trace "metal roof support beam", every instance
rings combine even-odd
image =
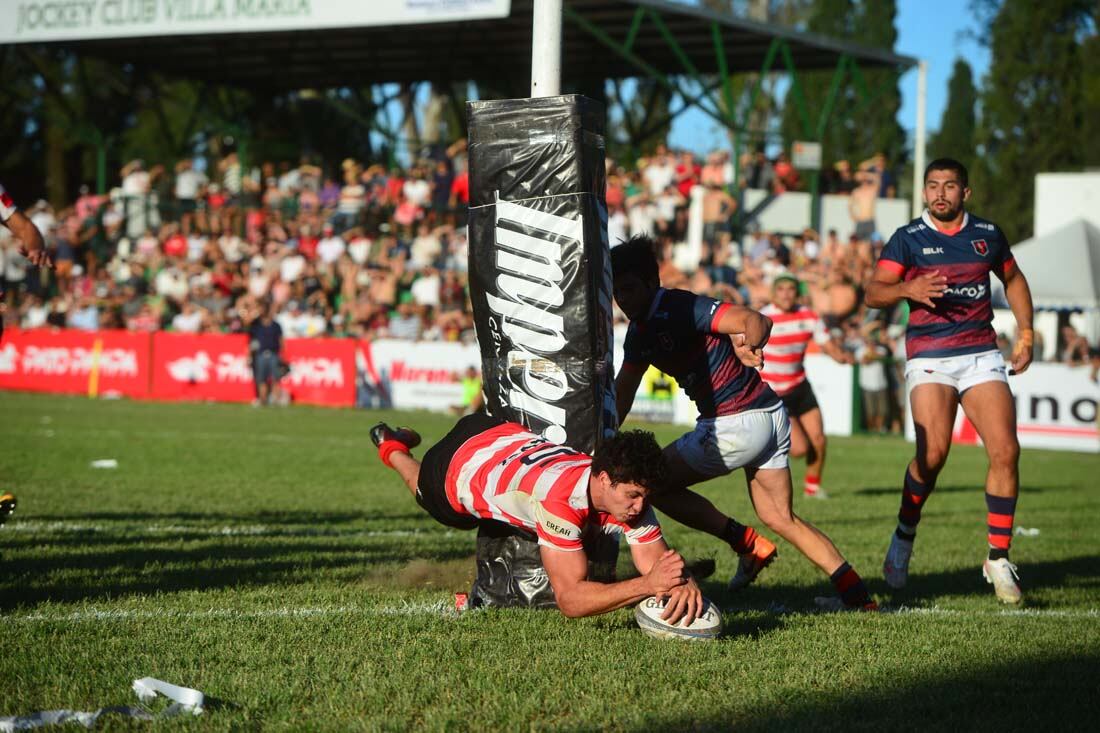
[[[709,97],[710,93],[706,92],[702,95],[694,95],[685,90],[678,84],[673,83],[668,77],[627,49],[601,29],[566,5],[563,14],[570,20],[629,63],[671,91],[679,95],[685,100],[698,106],[700,110],[723,125],[727,124],[721,114],[712,110],[701,102],[705,97]]]
[[[628,33],[623,45],[624,48],[628,51],[632,50],[635,41],[645,15],[645,9],[639,6],[634,13]]]

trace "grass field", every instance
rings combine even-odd
[[[1094,456],[1025,450],[1017,524],[1041,533],[1015,537],[1013,551],[1027,593],[1025,610],[1003,610],[979,574],[985,546],[984,455],[979,449],[957,447],[925,512],[907,590],[891,593],[879,572],[897,509],[899,480],[912,447],[897,439],[863,437],[831,441],[826,502],[796,501],[796,509],[831,535],[891,614],[816,614],[811,600],[830,591],[827,580],[787,545],[756,585],[733,597],[724,590],[735,559],[714,540],[665,521],[669,543],[691,557],[715,557],[719,572],[704,583],[704,593],[725,609],[726,636],[716,643],[692,645],[654,641],[640,634],[629,610],[572,622],[553,612],[497,611],[453,612],[452,593],[469,588],[474,537],[434,525],[377,459],[365,435],[379,417],[417,426],[431,442],[452,424],[444,416],[313,409],[258,410],[232,405],[134,403],[0,393],[0,488],[16,492],[20,510],[0,532],[0,717],[58,708],[85,710],[134,702],[130,681],[148,675],[201,690],[222,702],[200,717],[154,722],[157,729],[687,730],[1092,728],[1100,712],[1100,461]],[[719,506],[745,520],[752,518],[742,478],[737,474],[703,488]],[[104,727],[146,730],[150,724],[115,717]],[[117,458],[117,469],[92,469],[91,460]],[[657,427],[662,442],[679,434],[673,427]]]

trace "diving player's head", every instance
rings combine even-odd
[[[667,464],[662,451],[651,432],[639,430],[621,431],[603,442],[595,452],[591,465],[591,497],[593,505],[598,511],[606,512],[622,522],[631,522],[645,511],[647,498],[666,487],[667,480]]]
[[[631,321],[645,317],[660,286],[659,273],[655,242],[646,235],[637,235],[611,249],[611,259],[613,274],[613,292],[616,303]]]
[[[950,158],[938,158],[929,163],[925,171],[923,193],[925,203],[931,216],[942,222],[953,222],[960,216],[971,193],[968,181],[968,173],[966,167],[958,161]]]

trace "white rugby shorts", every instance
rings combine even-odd
[[[788,456],[790,449],[790,424],[787,412],[781,402],[772,407],[711,418],[699,418],[694,430],[681,436],[675,443],[676,450],[686,463],[699,473],[712,477],[725,475],[739,468],[783,469],[789,466]]]
[[[917,358],[906,361],[905,374],[908,392],[920,384],[943,384],[951,387],[961,394],[971,387],[985,382],[996,381],[1007,382],[1007,368],[1003,357],[999,350],[992,350],[981,353],[939,358]]]

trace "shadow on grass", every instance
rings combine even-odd
[[[112,599],[135,595],[296,583],[311,584],[327,572],[351,570],[356,576],[367,580],[391,573],[393,566],[410,566],[423,562],[453,565],[456,560],[469,558],[474,543],[471,533],[469,546],[435,548],[426,553],[423,545],[407,542],[331,542],[246,538],[208,538],[197,546],[180,547],[178,541],[151,541],[144,547],[50,551],[33,557],[6,557],[3,562],[4,577],[0,589],[0,610],[10,610],[49,601],[66,602]],[[413,572],[407,582],[420,585],[422,572]],[[393,572],[395,585],[402,582],[404,569]]]
[[[906,730],[1000,731],[1013,730],[1093,730],[1100,711],[1100,697],[1097,693],[1097,671],[1100,667],[1100,653],[1093,651],[1080,655],[1008,660],[1000,664],[975,664],[964,673],[910,678],[896,677],[881,680],[873,689],[853,690],[845,694],[818,692],[810,688],[774,707],[763,706],[748,717],[724,717],[721,712],[692,716],[652,716],[641,725],[631,729],[639,732],[737,730],[745,731]]]
[[[982,576],[980,564],[968,568],[923,574],[915,567],[905,589],[895,590],[886,585],[876,568],[863,576],[870,592],[880,602],[895,607],[906,605],[933,606],[939,599],[967,595],[988,596],[992,607],[1003,608],[993,600],[993,592]],[[733,595],[723,586],[716,583],[704,585],[704,593],[722,607],[737,610],[785,608],[794,611],[814,610],[813,596],[835,595],[823,574],[819,583],[811,585],[769,584],[764,575],[759,582]],[[1100,564],[1095,557],[1084,556],[1055,561],[1028,563],[1020,566],[1021,586],[1024,590],[1025,608],[1042,609],[1047,605],[1040,600],[1029,597],[1029,592],[1049,588],[1076,588],[1100,586]]]
[[[23,515],[25,519],[48,523],[55,522],[89,523],[102,522],[125,522],[130,523],[145,522],[170,524],[180,522],[204,523],[223,522],[235,524],[312,525],[319,527],[332,523],[364,521],[369,522],[404,520],[431,520],[423,511],[404,511],[388,513],[381,511],[316,512],[287,510],[283,511],[235,512],[171,512],[167,513],[147,512],[87,512],[75,514]]]

